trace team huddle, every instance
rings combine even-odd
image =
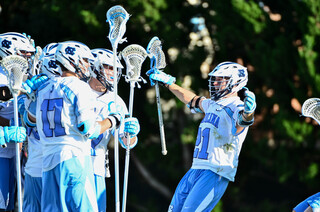
[[[14,107],[7,70],[0,65],[1,106],[0,111],[0,143],[5,148],[0,148],[0,167],[3,171],[0,177],[0,209],[7,211],[14,210],[15,194],[15,166],[16,144],[27,146],[27,161],[24,168],[25,172],[23,200],[23,211],[107,211],[107,203],[105,178],[108,173],[105,165],[108,142],[117,133],[122,148],[134,148],[138,142],[137,136],[140,130],[138,118],[128,116],[128,109],[120,95],[114,100],[114,88],[124,67],[118,57],[116,61],[116,70],[114,69],[113,52],[104,48],[91,49],[85,44],[75,41],[68,41],[46,44],[38,58],[36,56],[40,47],[36,48],[31,38],[21,33],[10,32],[0,34],[0,61],[14,54],[25,58],[29,65],[24,78],[18,98],[19,127],[13,122]],[[211,211],[222,197],[230,181],[234,181],[238,164],[238,158],[249,127],[253,124],[256,105],[254,94],[245,87],[248,80],[247,69],[242,65],[232,62],[222,62],[209,75],[209,86],[210,98],[199,96],[175,84],[175,78],[157,69],[152,69],[147,73],[152,86],[156,81],[170,90],[174,95],[188,106],[192,113],[203,113],[204,117],[200,124],[194,150],[192,167],[180,181],[167,211]],[[114,75],[118,76],[115,81]]]
[[[23,207],[23,211],[71,211],[75,210],[96,211],[106,211],[105,175],[106,177],[105,157],[109,140],[115,129],[119,129],[119,141],[124,148],[130,143],[130,149],[137,144],[137,135],[141,129],[137,118],[124,118],[128,112],[124,102],[119,96],[116,106],[112,97],[113,93],[113,79],[112,52],[106,49],[95,49],[91,50],[84,44],[73,40],[59,43],[51,43],[44,47],[38,63],[38,69],[36,75],[29,74],[23,86],[28,93],[19,95],[19,113],[24,127],[4,126],[2,140],[8,143],[7,147],[0,150],[1,158],[1,167],[8,167],[6,172],[1,175],[1,196],[6,199],[1,200],[0,209],[14,210],[14,190],[15,186],[13,178],[14,174],[14,142],[23,142],[27,136],[28,144],[28,158],[25,168],[25,177]],[[0,35],[1,49],[1,58],[11,55],[20,55],[30,60],[35,53],[35,48],[25,35],[18,33],[5,33]],[[2,103],[0,115],[8,120],[12,118],[13,108],[11,100]],[[36,99],[30,96],[36,91]],[[1,81],[3,87],[7,86],[5,81]],[[123,68],[118,59],[119,68]],[[5,74],[1,68],[3,79]]]

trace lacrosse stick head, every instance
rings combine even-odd
[[[40,58],[42,54],[42,48],[39,46],[36,47],[36,51],[35,53],[32,57],[32,61],[31,68],[29,73],[30,77],[29,75],[30,78],[35,75],[38,75],[40,72],[39,65],[40,67]]]
[[[26,75],[28,67],[28,63],[26,59],[21,56],[15,55],[11,55],[6,57],[1,61],[1,65],[5,72],[8,80],[8,86],[11,92],[11,93],[16,94],[20,91],[18,90],[23,90],[21,84],[22,86],[22,82],[26,80],[27,75]]]
[[[152,38],[149,43],[146,50],[151,61],[150,66],[150,68],[161,69],[165,68],[166,66],[165,55],[163,51],[162,50],[162,44],[159,38],[155,36],[155,37]]]
[[[113,91],[114,85],[113,86],[114,81],[113,56],[113,52],[107,49],[99,48],[92,50],[91,51],[95,59],[94,62],[94,68],[90,70],[92,71],[90,73],[92,77],[96,78],[107,90],[112,91]],[[118,57],[116,57],[117,77],[117,83],[119,82],[121,74],[121,70],[123,67]]]
[[[141,72],[141,68],[144,61],[147,56],[147,53],[145,49],[141,46],[137,44],[133,44],[128,46],[121,52],[121,54],[125,61],[126,65],[126,75],[125,77],[127,82],[136,82],[141,81],[141,75],[140,77]]]
[[[318,98],[309,98],[303,103],[302,110],[302,114],[303,116],[313,118],[320,126],[320,99]]]
[[[110,28],[108,37],[111,43],[113,48],[117,48],[119,42],[120,43],[121,43],[126,40],[122,38],[126,30],[126,23],[128,20],[130,15],[127,12],[122,6],[117,5],[112,7],[107,11],[106,15],[107,19],[106,22],[109,22]]]

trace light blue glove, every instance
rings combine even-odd
[[[22,97],[18,99],[18,110],[19,114],[23,115],[26,109],[25,107],[24,100],[26,100]]]
[[[96,139],[100,134],[101,129],[101,125],[96,122],[96,120],[87,120],[82,122],[77,126],[77,127],[81,134],[90,139]]]
[[[256,101],[255,94],[252,92],[247,89],[249,88],[244,88],[246,89],[244,93],[245,96],[244,101],[244,113],[249,114],[253,113],[255,111],[256,107]]]
[[[176,81],[176,78],[159,70],[155,69],[150,69],[146,74],[148,75],[150,80],[151,86],[155,85],[155,81],[158,81],[160,84],[165,85],[170,85]]]
[[[134,117],[125,118],[124,123],[124,131],[125,133],[129,133],[129,134],[131,138],[137,136],[140,130],[140,125],[138,119]]]
[[[26,129],[23,127],[9,126],[5,126],[7,127],[0,127],[0,141],[1,145],[4,145],[6,143],[20,143],[26,140]]]
[[[24,88],[28,94],[30,94],[35,91],[43,84],[49,79],[47,75],[43,74],[41,74],[33,76],[29,81],[29,79],[24,82],[23,85]]]

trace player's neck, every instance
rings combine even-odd
[[[63,71],[62,75],[60,76],[63,77],[70,77],[74,76],[77,77],[76,73],[69,71]]]

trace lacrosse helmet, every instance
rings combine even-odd
[[[65,68],[69,71],[73,72],[77,74],[81,80],[87,81],[89,78],[90,74],[90,70],[94,60],[94,58],[88,46],[80,42],[74,41],[66,41],[58,44],[56,51],[55,56],[56,61],[58,62]],[[89,67],[87,68],[85,63],[89,63]]]
[[[237,92],[243,88],[247,84],[248,78],[247,68],[237,63],[231,62],[225,62],[218,64],[213,70],[213,71],[208,74],[209,78],[209,90],[211,99],[216,101],[225,96],[231,93]],[[227,83],[223,84],[222,83],[220,83],[225,81]],[[219,79],[216,78],[219,77]]]
[[[56,50],[58,45],[58,43],[49,43],[44,47],[41,55],[39,59],[39,64],[36,66],[41,70],[37,73],[41,73],[40,72],[45,74],[49,77],[61,76],[62,75],[62,71],[60,67],[56,64],[55,55]]]
[[[95,59],[94,62],[94,69],[91,70],[91,76],[95,78],[106,88],[110,91],[113,91],[113,81],[114,77],[113,75],[113,71],[110,70],[109,67],[113,67],[113,52],[107,49],[99,48],[91,50],[91,51]],[[120,62],[119,58],[117,57],[116,56],[117,75],[117,81],[119,81],[121,74],[121,69],[123,69],[124,68]],[[108,66],[107,71],[104,66]]]
[[[0,57],[3,58],[10,55],[15,55],[26,56],[23,54],[27,53],[31,53],[32,55],[34,54],[36,50],[33,43],[23,34],[14,32],[9,32],[1,34],[0,35]]]

